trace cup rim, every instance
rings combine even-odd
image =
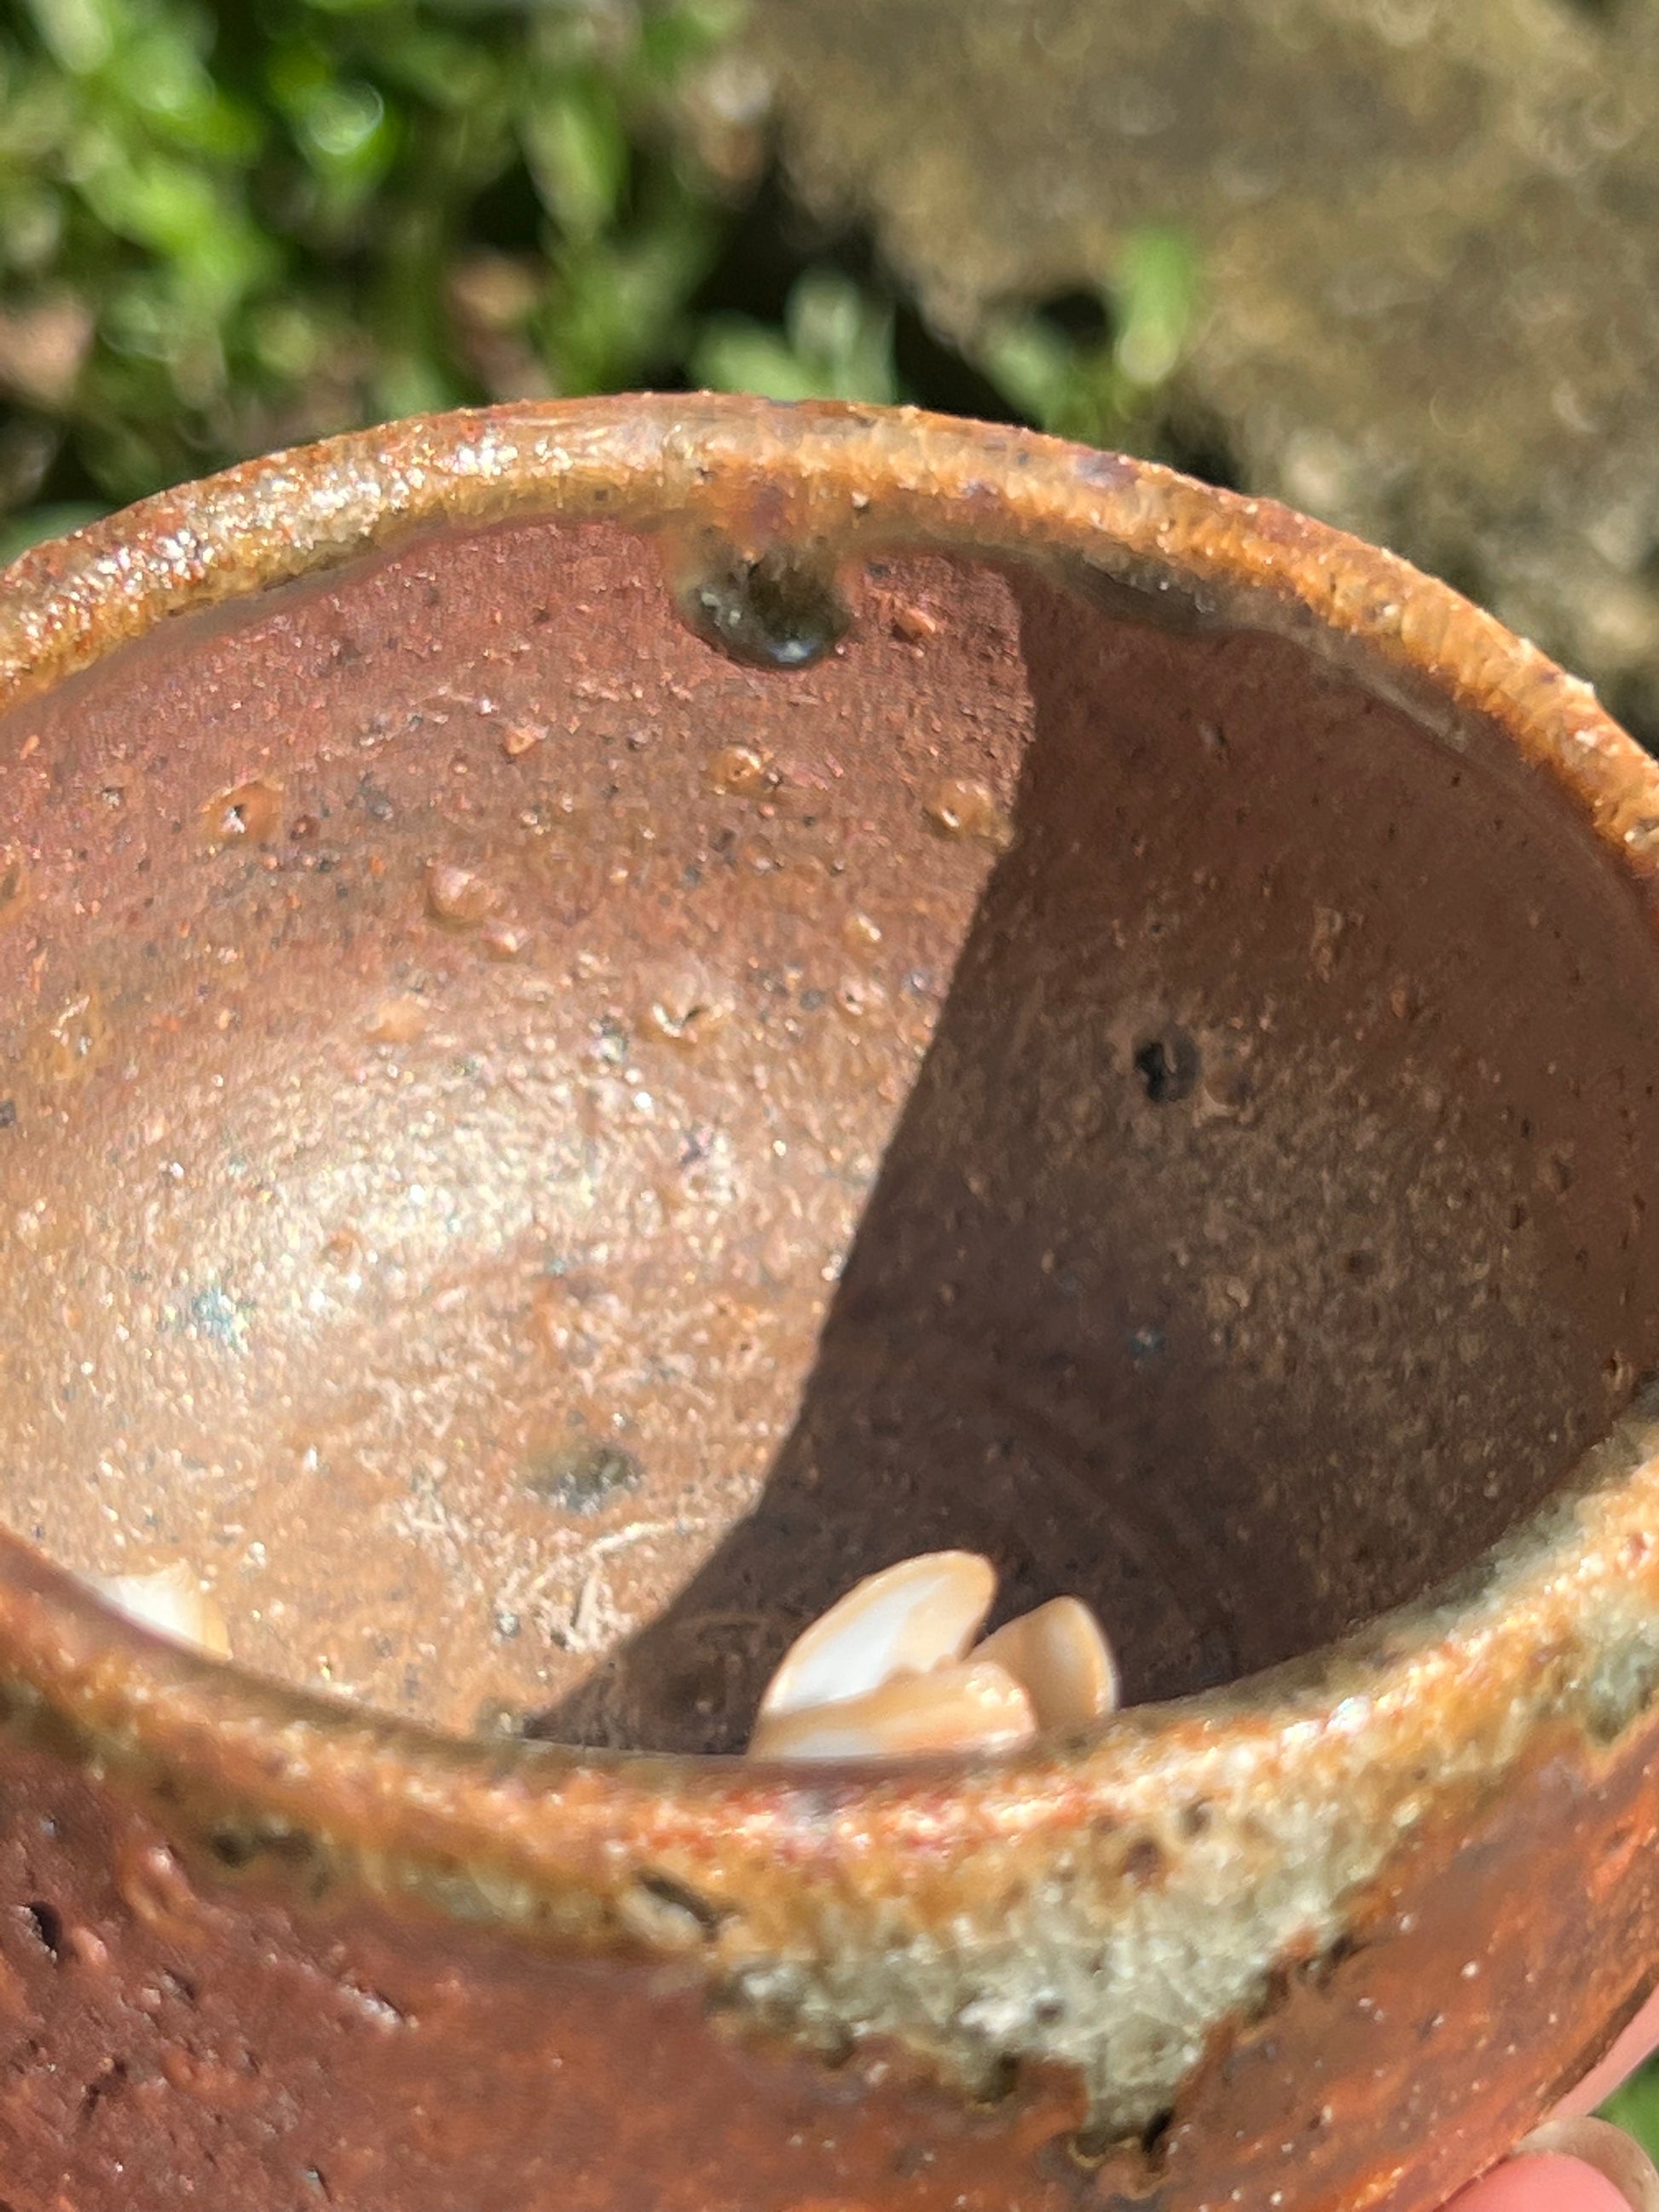
[[[166,1645],[121,1618],[18,1536],[0,1533],[0,1717],[34,1740],[72,1742],[150,1796],[265,1837],[319,1837],[332,1857],[450,1910],[534,1925],[547,1941],[586,1942],[641,1864],[697,1864],[729,1891],[769,1898],[781,1929],[804,1890],[857,1850],[889,1866],[925,1837],[939,1863],[959,1868],[991,1846],[1052,1854],[1084,1821],[1124,1825],[1194,1805],[1258,1862],[1297,1852],[1320,1817],[1339,1805],[1382,1829],[1473,1785],[1488,1786],[1520,1757],[1534,1723],[1565,1717],[1605,1744],[1644,1715],[1659,1687],[1659,1420],[1638,1405],[1556,1493],[1452,1584],[1370,1622],[1338,1644],[1220,1690],[1124,1711],[1094,1730],[999,1757],[796,1771],[740,1761],[465,1741]],[[1296,638],[1451,736],[1471,716],[1499,731],[1524,770],[1552,784],[1629,884],[1659,933],[1659,769],[1577,681],[1455,592],[1396,557],[1273,502],[1203,486],[1157,464],[916,410],[677,394],[514,404],[417,418],[262,459],[156,496],[20,557],[0,581],[0,713],[66,679],[175,614],[230,604],[443,526],[479,528],[538,514],[649,528],[690,513],[724,527],[763,487],[781,532],[858,547],[896,538],[971,555],[1079,559],[1105,582]],[[1352,1853],[1318,1878],[1331,1894],[1364,1873]]]

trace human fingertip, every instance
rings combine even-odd
[[[1551,2152],[1534,2152],[1508,2159],[1453,2197],[1445,2212],[1631,2212],[1630,2202],[1604,2172],[1577,2157]]]
[[[1547,2154],[1577,2160],[1596,2170],[1636,2212],[1659,2212],[1659,2173],[1647,2151],[1630,2133],[1608,2122],[1591,2116],[1552,2117],[1515,2147],[1514,2158]]]

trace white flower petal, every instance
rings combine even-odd
[[[127,1617],[179,1643],[194,1646],[222,1658],[230,1656],[228,1629],[217,1605],[204,1593],[194,1571],[184,1561],[176,1561],[150,1573],[108,1577],[88,1575],[82,1578],[95,1592]]]
[[[759,1708],[762,1718],[862,1696],[897,1674],[919,1674],[962,1658],[981,1627],[994,1595],[995,1576],[988,1560],[963,1552],[939,1552],[903,1560],[860,1582],[797,1638],[769,1682]]]
[[[1102,1718],[1116,1709],[1119,1690],[1117,1671],[1110,1648],[1092,1612],[1078,1599],[1061,1596],[1010,1622],[975,1648],[973,1658],[994,1661],[1012,1674],[1028,1691],[1040,1729],[1075,1727]]]
[[[858,1697],[762,1717],[750,1745],[751,1757],[797,1760],[908,1757],[931,1753],[987,1753],[1015,1748],[1036,1732],[1031,1704],[1024,1688],[1002,1667],[978,1659],[921,1674],[894,1677]]]

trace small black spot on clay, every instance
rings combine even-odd
[[[1018,2058],[1005,2053],[997,2055],[988,2064],[975,2083],[969,2100],[971,2108],[989,2109],[1002,2105],[1013,2096],[1018,2086],[1019,2069]]]
[[[1242,2008],[1243,2018],[1253,2024],[1258,2024],[1270,2018],[1283,2008],[1290,1994],[1290,1977],[1285,1969],[1276,1967],[1261,1973]],[[1260,2047],[1264,2053],[1270,2048],[1265,2044]]]
[[[1190,1838],[1195,1838],[1206,1833],[1210,1827],[1212,1817],[1210,1808],[1206,1801],[1196,1800],[1183,1808],[1180,1816],[1181,1826],[1184,1835]]]
[[[1140,2138],[1141,2148],[1149,2160],[1160,2160],[1166,2151],[1174,2118],[1173,2109],[1166,2108],[1154,2114],[1142,2130]]]
[[[1194,1088],[1199,1071],[1199,1054],[1194,1040],[1183,1030],[1173,1029],[1140,1046],[1134,1054],[1133,1065],[1141,1079],[1148,1100],[1154,1104],[1177,1103],[1188,1097]]]
[[[120,2090],[128,2080],[129,2069],[125,2061],[112,2058],[106,2063],[101,2071],[84,2087],[81,2101],[81,2119],[83,2124],[93,2117],[100,2101]]]
[[[560,1448],[539,1456],[526,1482],[532,1492],[567,1511],[584,1516],[597,1514],[617,1498],[639,1490],[643,1476],[641,1467],[634,1455],[617,1445],[593,1440]]]
[[[1300,1970],[1303,1978],[1320,1990],[1328,1986],[1338,1968],[1363,1948],[1358,1939],[1350,1932],[1344,1931],[1337,1936],[1324,1949],[1305,1962]]]
[[[1128,1848],[1122,1862],[1121,1870],[1126,1879],[1137,1887],[1144,1887],[1154,1881],[1164,1870],[1166,1861],[1164,1851],[1153,1838],[1143,1837],[1135,1840]]]
[[[709,1899],[671,1875],[650,1870],[636,1877],[636,1887],[651,1899],[693,1921],[705,1936],[712,1938],[733,1915],[731,1908]]]
[[[274,1826],[226,1825],[210,1832],[206,1838],[207,1848],[216,1860],[229,1870],[241,1871],[263,1856],[289,1867],[303,1865],[311,1859],[316,1848],[313,1838],[302,1832]]]
[[[27,1903],[25,1910],[39,1940],[44,1948],[60,1962],[63,1959],[64,1929],[62,1916],[55,1907],[42,1899]]]
[[[10,1129],[15,1126],[17,1118],[15,1101],[10,1098],[0,1099],[0,1130]]]

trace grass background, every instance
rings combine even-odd
[[[416,411],[491,399],[684,385],[934,404],[1149,450],[1159,443],[1158,402],[1188,329],[1197,276],[1181,238],[1154,229],[1130,239],[1110,297],[1073,299],[992,327],[969,361],[935,341],[858,237],[825,235],[790,205],[770,163],[757,92],[728,49],[735,0],[12,0],[0,27],[0,555],[168,483],[272,447]]]

